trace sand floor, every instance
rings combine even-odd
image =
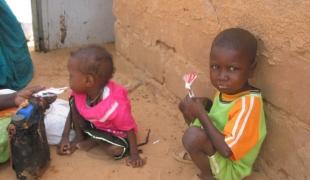
[[[147,129],[151,129],[151,132],[149,144],[141,147],[143,154],[147,159],[147,164],[141,168],[133,168],[126,166],[125,160],[116,161],[104,154],[100,146],[94,148],[88,151],[83,151],[79,150],[69,156],[60,156],[56,154],[56,148],[51,145],[51,162],[50,166],[41,179],[48,180],[69,180],[98,179],[121,180],[129,179],[142,180],[190,180],[198,171],[193,164],[184,164],[177,161],[173,158],[174,153],[182,150],[181,137],[186,127],[181,115],[178,111],[177,106],[178,100],[167,92],[163,87],[150,79],[128,62],[119,62],[115,60],[116,70],[114,80],[128,87],[132,105],[133,114],[138,124],[139,131],[138,140],[142,141],[147,133]],[[59,87],[68,86],[68,74],[66,69],[66,65],[69,54],[72,49],[64,49],[45,53],[31,52],[35,68],[35,76],[29,86],[39,84],[47,86]],[[15,176],[14,172],[11,168],[9,162],[0,166],[0,180],[14,180]],[[259,173],[255,173],[249,179],[268,179]],[[114,53],[113,45],[107,45],[108,49]],[[59,97],[65,99],[67,95],[65,94]]]

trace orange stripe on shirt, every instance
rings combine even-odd
[[[0,111],[0,117],[7,117],[12,116],[15,112],[16,114],[17,108],[15,107],[11,108],[10,108],[3,110]]]
[[[237,160],[247,153],[251,148],[255,146],[258,140],[259,134],[259,130],[260,112],[262,108],[261,102],[259,98],[254,96],[244,96],[239,100],[235,104],[229,113],[229,118],[223,132],[225,136],[225,141],[231,149],[233,153],[232,159]]]

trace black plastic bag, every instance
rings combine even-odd
[[[11,124],[9,126],[10,143],[11,153],[12,168],[15,170],[17,178],[20,180],[38,179],[43,173],[48,166],[50,161],[50,153],[45,130],[44,119],[44,113],[48,106],[52,102],[46,101],[41,100],[43,99],[32,99],[27,106],[19,110],[12,118]]]

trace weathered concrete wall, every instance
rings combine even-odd
[[[254,0],[250,1],[244,0],[228,1],[218,0],[114,0],[114,13],[117,19],[115,24],[116,38],[116,48],[119,56],[130,61],[140,68],[150,73],[152,77],[177,96],[184,97],[185,91],[181,77],[185,72],[194,71],[199,72],[199,80],[194,84],[197,94],[212,96],[214,90],[209,82],[208,65],[208,56],[211,42],[216,34],[223,29],[231,27],[243,27],[254,33],[259,41],[259,52],[258,56],[259,64],[253,83],[263,90],[266,102],[265,107],[268,120],[268,136],[257,164],[257,170],[263,172],[271,179],[306,179],[310,178],[310,127],[310,112],[307,105],[310,105],[310,97],[308,93],[310,89],[310,31],[310,1],[304,0],[272,0],[268,1]]]
[[[41,0],[42,12],[44,46],[47,50],[68,47],[73,47],[93,43],[100,43],[98,44],[114,41],[114,34],[113,30],[115,19],[112,12],[112,8],[113,0]]]

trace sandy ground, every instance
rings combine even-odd
[[[147,164],[141,168],[133,168],[126,166],[125,160],[120,160],[116,161],[104,154],[100,146],[94,148],[88,151],[83,151],[79,150],[69,156],[60,156],[56,154],[56,148],[51,145],[51,162],[50,166],[41,179],[48,180],[69,180],[98,179],[121,180],[129,179],[142,180],[189,180],[199,171],[191,164],[184,164],[177,161],[172,157],[174,153],[182,150],[181,137],[186,127],[181,115],[177,109],[178,100],[172,96],[163,88],[154,81],[146,79],[143,73],[127,62],[120,62],[116,61],[116,72],[113,80],[126,86],[130,91],[129,95],[131,99],[133,114],[138,124],[139,130],[138,138],[141,142],[147,133],[147,129],[151,129],[151,132],[149,144],[141,147],[143,151],[143,156],[147,158]],[[68,86],[68,74],[66,68],[66,64],[69,54],[72,49],[64,49],[45,53],[40,53],[32,52],[32,56],[35,68],[35,75],[30,85],[34,85],[39,84],[47,86],[59,87]],[[11,180],[15,179],[15,175],[8,162],[0,166],[0,180]],[[267,178],[255,172],[253,177],[247,179],[265,179]],[[113,45],[107,45],[108,49],[114,53]],[[67,95],[63,95],[59,97],[65,99]],[[154,144],[155,141],[159,142]]]

